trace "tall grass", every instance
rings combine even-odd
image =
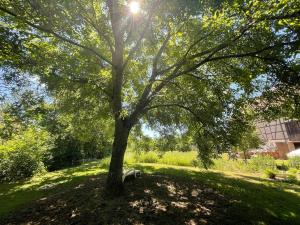
[[[295,157],[291,157],[289,160],[289,167],[296,168],[296,169],[300,169],[300,156],[293,156]]]
[[[235,160],[229,159],[229,158],[227,154],[223,154],[218,158],[213,160],[214,164],[211,167],[212,169],[224,171],[237,171],[241,170],[245,171],[247,166],[243,160]]]
[[[197,151],[182,152],[176,151],[171,151],[163,152],[153,151],[147,152],[143,151],[137,152],[129,151],[125,153],[124,164],[125,167],[131,167],[132,164],[137,163],[154,163],[171,165],[180,166],[196,166],[201,167],[201,162],[200,164],[197,155]],[[260,156],[254,157],[246,161],[239,159],[235,160],[229,159],[227,154],[222,154],[221,157],[217,158],[213,160],[214,164],[209,168],[222,171],[243,172],[258,172],[262,173],[266,170],[276,170],[276,160],[269,156]],[[108,168],[110,161],[110,157],[101,160],[101,168]],[[292,163],[298,166],[298,161]],[[289,164],[289,168],[291,168],[291,164]]]
[[[271,170],[276,168],[276,163],[275,159],[269,156],[264,156],[258,155],[257,157],[253,157],[245,162],[244,160],[239,159],[235,160],[231,160],[229,159],[227,154],[221,154],[223,155],[219,158],[214,160],[214,165],[211,167],[214,169],[224,171],[235,171],[256,172],[261,172],[267,169],[271,169]]]
[[[159,156],[157,152],[151,151],[149,152],[145,152],[137,153],[135,159],[136,157],[136,161],[142,163],[158,163],[159,161]]]
[[[195,151],[184,152],[174,151],[160,152],[156,151],[144,152],[146,151],[134,152],[130,152],[130,151],[126,153],[125,158],[125,164],[140,163],[157,163],[170,165],[185,166],[191,166],[195,165],[195,161],[197,161],[197,152]]]
[[[159,163],[170,165],[185,166],[191,166],[195,165],[195,161],[197,161],[197,152],[195,151],[184,152],[174,151],[167,151],[169,152],[165,152],[159,160]]]

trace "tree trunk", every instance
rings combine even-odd
[[[246,151],[243,151],[244,158],[244,162],[247,163],[247,158]]]
[[[126,120],[116,119],[115,122],[114,140],[113,144],[111,160],[110,164],[109,171],[106,183],[106,194],[110,196],[117,196],[122,194],[124,190],[123,181],[122,183],[123,167],[123,162],[126,149],[127,145],[128,138],[130,130],[131,127],[127,125]]]

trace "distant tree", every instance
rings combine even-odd
[[[247,162],[247,158],[249,157],[249,151],[255,149],[260,148],[258,147],[262,144],[262,140],[260,139],[255,127],[251,127],[253,128],[249,128],[248,130],[241,134],[236,145],[235,147],[234,145],[234,151],[237,152],[242,152],[243,154],[244,161]]]
[[[130,11],[130,1],[120,0],[47,1],[43,0],[26,1],[14,0],[2,0],[0,8],[1,16],[1,68],[4,73],[26,73],[38,75],[57,99],[67,99],[72,108],[80,107],[83,102],[85,107],[101,105],[99,114],[114,119],[114,138],[111,161],[107,181],[107,190],[112,194],[121,194],[123,189],[122,176],[123,161],[129,135],[132,128],[142,119],[165,126],[183,126],[191,132],[198,147],[200,156],[205,161],[209,160],[212,150],[224,148],[220,145],[228,134],[228,124],[235,109],[243,108],[240,99],[232,87],[233,83],[244,90],[244,101],[253,91],[253,80],[262,74],[272,78],[275,86],[297,79],[299,75],[295,62],[295,53],[299,46],[299,1],[294,0],[240,1],[161,0],[145,1],[138,0],[141,10]]]

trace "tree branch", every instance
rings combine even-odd
[[[206,61],[206,62],[218,60],[232,58],[254,57],[256,57],[260,58],[257,55],[266,51],[271,50],[278,47],[289,45],[300,43],[299,41],[296,41],[292,42],[280,43],[270,46],[268,46],[262,49],[255,51],[244,53],[236,54],[232,54],[220,56],[211,58]]]
[[[134,47],[130,49],[129,53],[123,65],[123,68],[125,68],[130,60],[131,60],[134,54],[136,53],[140,46],[142,41],[144,38],[146,34],[146,32],[149,28],[151,26],[149,26],[153,17],[155,10],[158,6],[158,4],[154,4],[154,5],[150,11],[149,14],[148,18],[144,27],[144,28],[140,34],[139,38],[136,43]]]
[[[85,49],[94,54],[99,58],[109,64],[112,65],[112,62],[105,57],[101,54],[96,51],[90,47],[80,44],[75,41],[68,38],[64,37],[50,29],[37,25],[21,17],[7,9],[6,9],[1,6],[0,5],[0,10],[14,17],[24,23],[34,28],[43,32],[51,34],[55,37],[62,41],[66,42],[75,46]]]
[[[104,88],[100,86],[100,85],[95,82],[91,83],[90,80],[89,80],[85,78],[74,78],[76,79],[72,79],[72,81],[77,82],[83,84],[89,84],[94,85],[102,91],[109,99],[110,101],[112,98],[112,97],[110,93]]]
[[[83,13],[82,15],[86,22],[92,26],[96,31],[97,32],[99,37],[104,39],[108,45],[110,49],[110,50],[112,54],[114,50],[113,45],[109,37],[103,32],[101,32],[101,28],[98,25],[96,13],[93,5],[92,4],[92,9],[93,17],[95,18],[96,22],[94,22],[92,18],[87,14],[85,8],[81,5],[80,1],[77,1],[77,3],[81,9],[81,10],[85,12],[83,16]]]
[[[205,39],[213,33],[213,31],[208,34],[201,37],[195,42],[191,45],[183,56],[179,61],[158,73],[163,74],[178,66],[180,66],[187,60],[192,60],[206,55],[210,53],[212,53],[207,57],[210,57],[219,51],[227,47],[242,37],[251,27],[251,26],[255,23],[251,22],[244,28],[242,30],[239,35],[231,40],[225,42],[217,46],[203,51],[195,54],[189,57],[187,57],[190,51],[199,43]]]
[[[171,103],[167,104],[163,104],[150,106],[145,108],[145,112],[146,112],[153,109],[164,107],[177,107],[185,110],[192,114],[193,116],[199,120],[200,120],[200,118],[196,112],[195,112],[190,108],[181,104],[177,103]]]

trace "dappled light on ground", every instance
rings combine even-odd
[[[89,176],[97,174],[101,172],[105,172],[105,170],[99,168],[99,161],[87,163],[80,166],[66,169],[58,171],[47,173],[41,176],[36,176],[26,181],[13,183],[1,184],[0,201],[0,212],[4,213],[27,202],[29,200],[41,198],[54,192],[58,192],[62,189],[66,188],[71,185],[81,182]],[[10,201],[11,198],[14,201]]]
[[[0,220],[0,224],[116,224],[206,224],[299,224],[300,218],[300,198],[298,194],[288,192],[271,181],[261,178],[246,177],[242,178],[238,175],[234,175],[190,169],[185,169],[174,167],[166,167],[154,165],[135,165],[144,172],[142,177],[126,184],[126,196],[110,199],[102,198],[106,175],[102,173],[95,175],[80,176],[71,178],[66,174],[66,180],[71,180],[54,187],[50,195],[40,197],[36,202],[28,204]],[[42,187],[49,183],[41,182],[38,187]],[[51,179],[51,183],[57,183],[57,179]],[[73,174],[79,170],[67,172]],[[85,168],[88,172],[91,168]]]

